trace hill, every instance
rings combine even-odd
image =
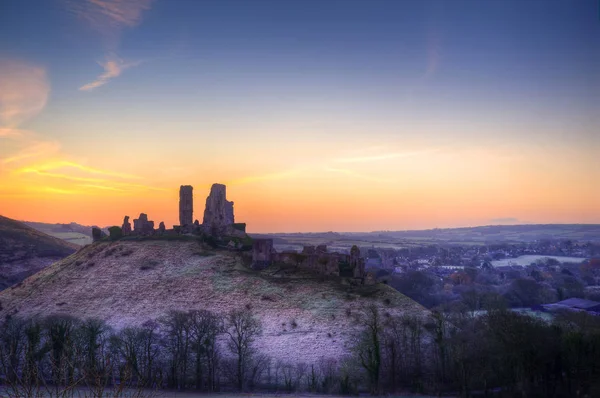
[[[297,358],[298,362],[312,363],[322,357],[336,358],[347,352],[350,334],[356,326],[353,315],[368,305],[374,304],[390,314],[409,312],[415,314],[427,313],[423,307],[384,284],[352,286],[335,277],[324,277],[290,268],[270,267],[262,271],[255,271],[246,267],[244,257],[236,252],[207,250],[195,240],[170,241],[164,240],[122,241],[114,242],[97,242],[58,262],[27,279],[21,284],[0,293],[1,315],[13,314],[25,316],[68,314],[83,318],[98,317],[118,328],[158,318],[172,309],[207,309],[222,314],[233,309],[251,308],[263,322],[264,332],[257,342],[260,351],[276,359]]]
[[[75,252],[78,246],[72,244],[38,231],[20,222],[0,216],[0,289],[4,289],[13,284],[19,282],[43,268]]]

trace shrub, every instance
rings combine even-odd
[[[93,241],[97,241],[102,239],[105,235],[101,229],[97,227],[92,227],[92,235]]]
[[[114,241],[115,240],[117,240],[123,237],[123,233],[121,227],[116,226],[108,227],[110,239]]]

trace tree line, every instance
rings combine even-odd
[[[247,308],[220,315],[207,311],[172,311],[159,319],[116,330],[97,318],[81,320],[69,316],[55,315],[40,319],[6,318],[0,326],[0,358],[1,396],[22,397],[64,397],[83,396],[96,397],[147,396],[153,391],[168,389],[205,391],[259,391],[333,393],[349,395],[367,391],[374,395],[407,392],[461,396],[528,397],[571,397],[600,396],[600,318],[583,313],[560,313],[551,322],[513,312],[496,305],[477,317],[470,311],[433,311],[430,316],[392,315],[380,307],[370,306],[351,313],[355,323],[351,350],[335,359],[323,358],[316,363],[274,360],[258,350],[256,340],[264,330],[260,320]]]

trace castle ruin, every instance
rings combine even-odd
[[[181,185],[179,193],[179,217],[180,225],[183,229],[193,224],[193,187],[189,185]]]
[[[132,235],[149,236],[147,235],[181,234],[210,235],[224,247],[232,249],[242,249],[244,245],[241,240],[249,239],[245,232],[245,224],[241,223],[235,224],[233,202],[226,199],[226,185],[216,183],[211,186],[210,192],[206,199],[206,204],[202,224],[193,219],[193,187],[189,185],[181,185],[179,192],[179,215],[180,225],[170,230],[166,230],[164,222],[160,222],[158,230],[154,230],[154,222],[148,219],[147,215],[142,212],[138,218],[133,220],[133,230],[129,221],[129,215],[124,217],[122,228],[123,236]],[[293,252],[285,252],[279,253],[273,248],[273,239],[254,239],[252,249],[252,268],[256,270],[264,269],[274,264],[291,266],[311,271],[323,275],[327,275],[358,279],[364,282],[365,274],[365,259],[361,258],[359,248],[354,245],[348,254],[333,252],[327,252],[327,245],[305,246],[301,253]]]
[[[211,188],[210,193],[206,200],[206,204],[203,221],[203,225],[208,231],[222,230],[223,228],[234,224],[233,202],[226,200],[226,186],[222,184],[213,184]]]
[[[314,272],[323,275],[338,276],[363,280],[365,276],[365,263],[364,259],[360,257],[360,251],[357,246],[353,246],[348,254],[333,252],[327,252],[327,245],[311,246],[305,246],[300,254],[294,251],[278,253],[273,247],[273,239],[255,239],[253,243],[252,258],[252,268],[256,270],[264,269],[274,263],[287,265]]]
[[[129,221],[129,216],[125,216],[123,223],[121,228],[124,236],[131,235],[149,235],[170,233],[197,234],[208,233],[214,236],[229,236],[241,238],[245,236],[245,223],[234,224],[233,202],[226,200],[226,186],[222,184],[213,184],[206,200],[203,223],[193,219],[193,187],[190,185],[181,185],[179,191],[179,217],[180,225],[171,230],[167,230],[163,222],[160,223],[157,231],[154,227],[154,222],[149,220],[147,214],[141,213],[139,218],[133,220],[133,230]]]

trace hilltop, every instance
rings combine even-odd
[[[0,215],[0,289],[4,289],[13,284],[19,282],[43,268],[75,252],[78,246],[40,232],[22,223]]]
[[[274,264],[260,271],[249,269],[249,260],[242,253],[231,251],[216,251],[203,246],[198,239],[183,235],[179,240],[163,239],[151,239],[136,241],[97,242],[60,261],[32,276],[19,285],[0,293],[1,315],[42,316],[53,314],[67,314],[83,318],[94,317],[103,319],[116,328],[141,324],[147,320],[159,318],[170,310],[208,309],[221,314],[233,309],[247,308],[253,310],[264,324],[264,332],[258,341],[258,349],[276,359],[294,358],[299,362],[313,362],[321,358],[336,358],[348,352],[350,335],[356,326],[353,314],[373,303],[389,314],[425,314],[426,310],[420,305],[384,284],[362,285],[351,285],[342,278],[325,276],[292,267]]]

